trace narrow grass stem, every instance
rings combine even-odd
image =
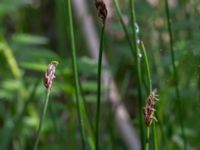
[[[72,62],[74,75],[75,85],[75,89],[76,103],[78,115],[78,117],[81,129],[80,129],[81,134],[81,138],[83,149],[85,149],[85,144],[84,129],[83,118],[82,120],[81,110],[80,93],[79,81],[77,65],[76,54],[75,41],[73,25],[72,12],[71,4],[71,0],[67,0],[68,19],[69,25],[69,31],[71,42],[72,58]]]
[[[147,78],[149,87],[149,91],[151,94],[152,90],[152,83],[150,69],[149,63],[146,51],[145,47],[143,42],[141,42],[141,45],[142,55],[144,59],[145,69],[146,67],[147,73]]]
[[[41,128],[42,128],[43,121],[45,117],[48,105],[49,100],[50,90],[47,90],[46,99],[45,97],[45,102],[41,117],[40,118],[39,127],[38,128],[37,135],[34,147],[34,150],[37,150],[38,148],[39,141],[41,132]]]
[[[145,47],[142,41],[141,43],[142,55],[144,59],[144,64],[147,71],[147,77],[149,89],[149,93],[153,92],[152,91],[152,83],[151,78],[150,69],[148,61],[148,59]],[[150,127],[147,126],[146,131],[146,139],[145,146],[145,150],[148,150],[149,148],[150,133]],[[155,146],[156,142],[154,145],[154,150],[155,150],[155,148],[156,144]],[[153,134],[155,135],[155,130],[153,130],[154,133]]]
[[[135,26],[136,22],[134,6],[134,1],[132,0],[130,1],[131,5],[131,15],[133,23],[133,27],[134,43],[131,42],[130,37],[128,33],[128,30],[123,20],[122,14],[117,0],[113,0],[115,7],[116,8],[119,19],[125,34],[131,50],[131,52],[134,58],[135,63],[137,68],[136,67],[136,72],[138,84],[137,91],[138,89],[138,96],[139,112],[139,116],[140,130],[140,134],[141,146],[143,150],[144,148],[144,125],[142,119],[142,94],[141,90],[142,84],[141,70],[140,65],[139,51],[137,43],[138,37],[137,38],[136,28]]]
[[[81,98],[83,102],[84,107],[83,105],[83,107],[86,109],[84,109],[85,119],[86,120],[85,123],[87,127],[87,132],[88,130],[89,137],[87,138],[90,145],[90,149],[93,150],[95,149],[95,141],[94,132],[94,128],[92,122],[93,121],[89,119],[89,114],[86,104],[86,99],[83,93],[84,93],[83,90],[82,84],[81,83],[79,78],[79,86],[80,88]]]
[[[133,42],[135,52],[134,53],[135,57],[136,69],[137,67],[136,71],[138,84],[137,91],[138,89],[138,95],[139,111],[139,116],[140,128],[141,148],[144,149],[144,125],[142,117],[143,116],[142,107],[143,102],[142,101],[142,86],[141,69],[140,62],[139,51],[137,42],[138,38],[136,31],[136,20],[135,11],[134,0],[130,0],[131,15],[132,19],[132,24],[133,36],[133,40],[134,44]]]
[[[133,45],[131,41],[131,39],[129,35],[128,30],[124,22],[122,13],[121,12],[119,5],[117,0],[113,0],[116,10],[117,10],[117,14],[118,16],[123,29],[128,42],[131,49],[132,54],[134,55],[134,49]]]
[[[146,135],[145,146],[145,150],[149,150],[149,145],[150,131],[150,127],[147,127],[146,130]]]
[[[153,122],[152,129],[153,143],[154,150],[158,150],[157,146],[157,142],[156,131],[156,124],[157,123]]]
[[[147,71],[147,77],[149,85],[149,91],[151,94],[152,90],[152,83],[151,79],[150,66],[148,62],[149,62],[148,59],[145,47],[143,43],[144,42],[141,42],[142,56],[143,54],[145,67]],[[154,148],[152,149],[157,150],[157,146],[156,133],[156,129],[154,121],[152,127],[153,142],[153,146]],[[149,142],[150,135],[149,137],[148,133],[146,133],[146,140],[148,140]],[[149,132],[151,131],[148,131],[149,129],[146,130]],[[146,147],[147,149],[148,144]],[[149,128],[148,126],[147,128]],[[147,145],[147,141],[146,142]]]
[[[170,15],[168,2],[169,1],[165,0],[165,10],[167,19],[168,31],[170,38],[170,51],[172,64],[173,70],[173,76],[175,84],[175,90],[177,101],[178,107],[179,123],[180,121],[181,132],[184,143],[184,149],[186,150],[187,148],[186,135],[185,137],[184,123],[182,113],[183,115],[182,103],[180,98],[180,94],[178,86],[179,85],[177,69],[175,63],[175,58],[173,42],[173,36],[171,20]]]
[[[98,150],[99,148],[99,133],[100,119],[101,99],[101,78],[102,62],[103,51],[104,45],[104,36],[105,28],[105,24],[103,24],[102,31],[101,30],[100,45],[99,51],[98,66],[98,72],[97,83],[98,81],[97,85],[98,83],[97,88],[97,104],[96,119],[96,125],[95,140],[96,138],[95,143],[95,149]]]

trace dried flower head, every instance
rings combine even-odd
[[[52,61],[48,66],[48,67],[45,73],[44,79],[44,83],[45,87],[49,90],[51,90],[53,82],[55,79],[56,78],[55,75],[56,65],[57,67],[58,63],[57,61]]]
[[[156,101],[160,100],[158,99],[158,95],[155,93],[158,91],[154,90],[150,93],[150,94],[147,99],[146,104],[144,108],[144,114],[145,122],[147,126],[150,126],[153,120],[157,121],[157,120],[154,115],[155,110],[156,112],[155,107],[155,105]]]
[[[98,12],[98,15],[101,19],[103,23],[104,25],[107,17],[107,11],[108,13],[106,6],[106,5],[103,0],[96,0],[95,4]]]

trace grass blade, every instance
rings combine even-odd
[[[173,36],[171,20],[170,15],[168,2],[169,1],[165,0],[165,10],[167,21],[169,37],[170,37],[170,51],[172,64],[173,70],[173,78],[175,83],[174,87],[175,85],[175,90],[177,102],[178,108],[179,121],[181,129],[181,132],[184,143],[184,148],[185,150],[187,149],[187,145],[185,133],[184,126],[183,115],[182,117],[183,112],[182,103],[180,97],[179,85],[178,76],[177,68],[175,64],[175,58],[173,42]]]

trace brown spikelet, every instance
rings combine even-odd
[[[51,90],[53,83],[53,82],[55,79],[56,78],[55,73],[56,67],[58,64],[58,62],[56,61],[52,61],[48,66],[48,67],[45,73],[44,79],[44,83],[45,87],[49,90]]]
[[[146,104],[144,108],[144,114],[145,122],[147,126],[150,126],[153,120],[157,121],[157,120],[154,115],[155,110],[156,112],[155,107],[155,105],[156,101],[160,100],[158,99],[158,95],[156,94],[156,90],[153,90],[150,94],[147,99]]]
[[[98,12],[98,15],[101,19],[103,24],[105,24],[105,23],[107,16],[107,10],[106,5],[103,0],[96,0],[95,5]]]

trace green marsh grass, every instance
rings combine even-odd
[[[140,55],[140,54],[137,41],[139,40],[138,37],[136,30],[136,24],[137,26],[135,11],[135,3],[134,5],[135,1],[134,0],[130,0],[130,7],[131,11],[132,25],[133,38],[133,42],[135,53],[135,60],[136,68],[137,82],[138,98],[139,110],[139,114],[140,130],[141,147],[143,150],[144,148],[144,125],[142,117],[143,116],[143,112],[142,108],[143,104],[142,95],[142,79],[141,72],[140,59],[141,59],[139,55]]]
[[[128,33],[128,30],[123,20],[122,14],[117,0],[113,0],[118,16],[119,19],[122,27],[126,36],[126,38],[130,47],[131,52],[134,58],[134,61],[136,65],[136,69],[137,83],[138,81],[137,87],[138,95],[139,113],[140,131],[141,148],[144,149],[145,142],[144,135],[144,126],[142,117],[143,115],[142,107],[143,103],[142,96],[142,79],[141,72],[140,59],[141,59],[139,55],[141,55],[140,54],[137,41],[139,40],[138,37],[136,30],[136,26],[137,22],[136,23],[135,8],[135,4],[134,6],[135,1],[134,0],[130,0],[130,5],[131,13],[132,23],[133,39],[133,43],[132,45],[131,39]]]
[[[96,132],[95,136],[96,140],[95,145],[96,148],[94,149],[98,150],[99,148],[99,131],[100,121],[100,117],[101,101],[101,80],[102,64],[102,60],[104,45],[104,36],[105,28],[105,24],[103,24],[102,31],[101,30],[100,45],[99,51],[98,66],[98,72],[97,83],[98,81],[97,86],[97,104],[96,108],[97,106],[96,117]]]
[[[79,122],[80,126],[81,139],[82,145],[82,149],[84,149],[87,147],[87,143],[86,142],[87,140],[89,145],[92,150],[95,148],[95,144],[94,133],[91,121],[90,122],[89,116],[85,102],[84,97],[82,93],[81,83],[79,77],[77,62],[76,50],[75,39],[73,23],[71,3],[71,0],[67,0],[67,7],[65,7],[65,8],[67,15],[67,19],[66,17],[69,27],[69,29],[67,26],[67,30],[69,33],[70,40],[71,42],[72,60],[72,66],[74,75],[75,89],[76,106],[78,117]],[[66,4],[65,0],[64,1],[64,7]]]
[[[130,47],[131,51],[134,57],[135,53],[134,55],[134,49],[133,45],[131,41],[131,39],[129,35],[128,30],[123,19],[123,16],[119,6],[119,4],[117,0],[113,0],[115,8],[116,9],[119,20],[123,29],[127,40]]]
[[[144,126],[142,120],[142,109],[141,111],[142,105],[142,95],[141,91],[142,83],[140,60],[139,55],[138,42],[137,44],[138,38],[135,25],[136,25],[136,20],[134,6],[134,1],[132,0],[130,1],[131,7],[131,15],[133,23],[133,30],[134,40],[134,44],[132,44],[130,38],[130,37],[128,34],[128,30],[123,20],[122,14],[117,0],[113,0],[117,13],[119,19],[122,27],[126,36],[126,38],[130,47],[132,53],[135,59],[135,62],[137,67],[137,71],[138,87],[139,108],[140,127],[141,137],[141,145],[142,149],[149,149],[150,130],[150,127],[147,127],[145,132],[146,132],[145,136],[146,136],[144,141]],[[150,72],[150,69],[146,52],[143,42],[141,42],[142,56],[144,59],[145,67],[147,71],[147,76],[149,93],[153,92],[152,91],[152,84]],[[155,150],[157,150],[156,130],[155,124],[154,122],[153,125],[152,129],[153,141],[153,146]],[[145,144],[144,142],[145,140]],[[134,48],[133,46],[134,45]],[[146,146],[143,146],[144,145]]]
[[[38,146],[40,138],[42,126],[46,113],[48,106],[50,93],[53,85],[53,83],[56,77],[55,76],[56,66],[57,68],[58,63],[57,61],[53,61],[49,64],[44,76],[44,86],[46,87],[47,91],[45,99],[45,103],[43,108],[42,113],[40,117],[39,126],[37,132],[36,140],[34,146],[34,150],[37,150],[38,148]]]
[[[148,87],[149,93],[152,93],[152,82],[150,70],[149,60],[148,59],[145,47],[143,42],[141,42],[141,49],[144,62],[144,65],[147,72]],[[153,149],[156,150],[157,150],[157,143],[156,136],[156,132],[155,121],[154,123],[153,121],[152,126],[149,127],[148,125],[146,128],[146,137],[145,146],[145,150],[149,150],[150,135],[150,131],[154,132],[152,133],[153,137]],[[149,129],[152,128],[152,130]]]
[[[106,25],[107,13],[108,13],[106,3],[105,5],[104,1],[100,1],[96,0],[95,3],[96,8],[98,13],[98,16],[101,21],[102,26],[101,29],[100,41],[99,48],[98,63],[97,80],[97,95],[96,112],[96,121],[95,128],[96,126],[95,135],[95,150],[99,150],[100,144],[99,136],[100,120],[101,102],[101,84],[102,67],[103,51],[104,47],[104,43],[105,29]]]
[[[147,56],[145,48],[143,42],[141,42],[141,46],[142,56],[144,58],[143,61],[144,59],[144,64],[147,71],[148,86],[149,87],[148,90],[149,88],[149,93],[153,92],[152,91],[152,85],[151,81],[150,70]],[[145,150],[149,150],[150,135],[150,131],[151,131],[149,126],[147,126],[146,129],[146,135],[145,146]]]
[[[179,122],[181,130],[181,134],[183,139],[184,147],[185,150],[187,149],[187,143],[185,133],[184,124],[183,111],[181,99],[180,95],[179,86],[179,81],[177,68],[175,62],[174,45],[173,39],[172,22],[170,15],[169,5],[168,4],[168,0],[165,0],[165,11],[167,20],[168,32],[170,39],[170,48],[171,60],[173,71],[173,78],[175,90],[176,98],[177,102],[176,100],[178,107],[178,112]]]
[[[42,126],[46,113],[48,105],[50,93],[50,91],[48,88],[46,95],[44,107],[40,118],[39,125],[37,132],[36,139],[34,146],[34,150],[38,150],[38,146],[40,138]]]
[[[74,77],[75,87],[75,91],[76,103],[78,116],[79,120],[81,136],[82,146],[83,149],[85,149],[86,145],[85,143],[86,139],[84,131],[84,124],[83,120],[82,115],[83,110],[80,109],[84,109],[81,106],[80,95],[79,78],[78,74],[77,61],[76,54],[75,39],[74,35],[73,20],[72,15],[71,0],[67,0],[67,18],[69,25],[69,32],[71,44],[72,57],[72,61]]]

